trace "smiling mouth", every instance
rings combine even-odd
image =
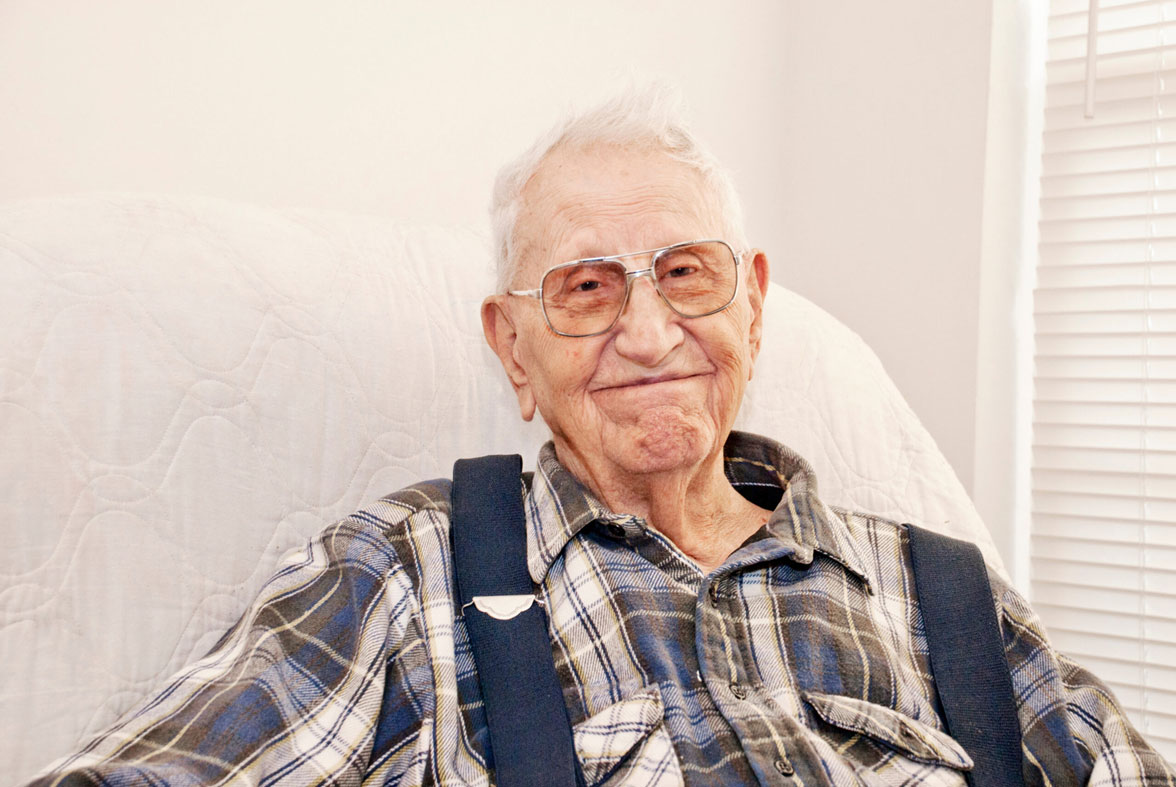
[[[684,375],[666,375],[640,379],[609,385],[602,386],[596,389],[597,392],[603,391],[633,389],[650,386],[662,383],[674,382],[688,380],[702,375],[700,374],[686,374]]]

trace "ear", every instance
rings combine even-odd
[[[517,396],[521,415],[524,421],[531,421],[535,415],[536,404],[526,371],[519,361],[517,353],[517,342],[518,338],[515,326],[503,302],[504,296],[493,295],[486,298],[482,303],[481,316],[484,336],[488,344],[498,357],[506,373]]]
[[[749,341],[752,365],[749,371],[749,380],[754,370],[754,362],[758,356],[763,337],[763,303],[768,293],[770,282],[770,266],[766,253],[759,249],[751,249],[745,256],[747,268],[746,285],[752,317],[749,329]]]

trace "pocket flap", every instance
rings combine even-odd
[[[658,736],[657,746],[644,746],[651,733],[663,723],[664,707],[660,692],[656,684],[644,688],[627,698],[611,705],[574,727],[574,743],[588,784],[598,784],[605,780],[630,753],[641,759],[639,771],[655,774],[678,773],[675,755],[666,735]],[[648,760],[657,760],[660,764]]]
[[[884,743],[918,761],[944,765],[960,770],[972,770],[973,762],[961,745],[945,733],[887,707],[851,697],[809,691],[803,693],[804,700],[826,723],[842,729],[857,732]]]

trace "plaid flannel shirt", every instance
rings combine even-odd
[[[529,570],[547,610],[553,655],[574,730],[575,746],[589,784],[663,784],[960,785],[972,761],[946,733],[938,716],[904,526],[822,505],[809,466],[788,449],[764,439],[734,432],[727,443],[727,475],[740,492],[775,511],[766,525],[712,573],[704,574],[673,543],[634,516],[610,512],[560,465],[550,444],[544,448],[526,495]],[[286,559],[247,612],[206,657],[179,673],[138,709],[40,779],[39,784],[489,784],[494,779],[485,718],[467,635],[455,599],[449,520],[449,483],[441,480],[405,488],[333,525]],[[1145,744],[1100,681],[1052,650],[1030,608],[996,576],[991,579],[1023,732],[1025,777],[1032,784],[1174,785],[1171,767]]]

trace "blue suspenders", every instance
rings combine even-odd
[[[521,457],[514,455],[459,460],[454,467],[451,518],[458,593],[480,680],[490,739],[489,761],[500,787],[557,787],[583,784],[562,692],[554,666],[545,613],[536,600],[526,561],[526,531],[521,479]],[[983,558],[974,545],[908,525],[914,573],[929,647],[933,675],[949,732],[976,762],[967,782],[974,787],[1021,784],[1021,738],[1016,706]]]
[[[908,525],[913,571],[927,639],[932,672],[949,734],[964,747],[975,763],[967,782],[974,787],[1022,784],[1022,741],[1014,694],[983,558],[976,545]]]
[[[499,787],[558,787],[578,784],[578,762],[574,753],[571,726],[555,670],[545,614],[541,606],[533,602],[535,590],[526,563],[526,530],[522,499],[521,458],[516,455],[459,460],[455,463],[452,493],[452,532],[458,593],[478,672],[490,736],[490,754]]]

